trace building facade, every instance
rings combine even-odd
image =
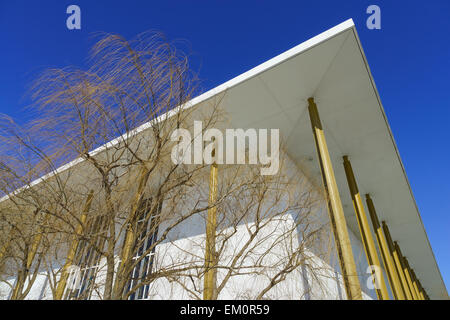
[[[279,171],[271,177],[259,177],[248,164],[207,164],[183,191],[166,189],[164,201],[160,201],[160,186],[167,168],[162,164],[132,209],[133,220],[125,208],[114,229],[105,230],[108,216],[88,212],[101,212],[94,184],[80,186],[81,226],[76,233],[76,238],[60,239],[66,245],[51,253],[52,257],[58,256],[53,265],[44,258],[36,267],[29,287],[25,299],[105,299],[105,283],[110,283],[121,298],[130,299],[416,299],[447,299],[447,293],[424,228],[373,79],[353,22],[348,20],[211,90],[193,99],[187,104],[160,116],[158,123],[168,123],[184,112],[191,112],[185,123],[208,118],[205,114],[219,105],[227,120],[214,123],[218,129],[235,128],[262,130],[278,129],[280,138]],[[77,159],[38,181],[29,188],[39,188],[46,180],[59,179],[73,185],[92,174],[85,161]],[[116,185],[138,190],[142,171],[121,171],[118,165]],[[108,160],[125,140],[118,138],[92,152],[92,157]],[[148,140],[155,123],[146,123],[132,132],[132,146]],[[3,299],[11,298],[18,277],[4,276],[0,285],[0,294]],[[114,259],[107,259],[102,250],[107,251],[108,243],[102,232],[119,234],[116,247],[108,251]],[[128,196],[115,196],[113,204],[132,203]],[[257,198],[263,192],[268,198]]]

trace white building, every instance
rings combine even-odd
[[[315,214],[324,224],[328,224],[327,202],[324,197],[322,175],[329,186],[328,192],[333,193],[328,175],[322,174],[320,163],[327,169],[331,162],[339,193],[337,198],[330,194],[330,205],[339,220],[332,199],[341,201],[352,252],[363,299],[377,299],[377,292],[371,285],[364,242],[374,241],[389,296],[400,298],[395,290],[403,290],[404,298],[447,299],[448,295],[423,225],[379,96],[353,22],[348,20],[193,99],[187,108],[208,108],[211,102],[219,97],[229,117],[229,124],[234,128],[279,129],[283,146],[281,158],[285,160],[281,169],[286,175],[298,182],[298,187],[314,190],[316,196],[322,196],[321,203],[316,206]],[[312,258],[308,263],[320,269],[315,277],[301,265],[288,273],[285,279],[272,287],[260,297],[270,299],[347,299],[345,280],[339,263],[348,265],[349,260],[341,261],[348,252],[344,235],[339,244],[343,253],[340,260],[333,245],[329,256],[321,250],[323,243],[303,251]],[[267,270],[259,272],[244,272],[232,276],[218,295],[219,299],[257,298],[280,267],[278,261],[288,245],[298,245],[302,234],[285,232],[295,226],[293,215],[288,211],[277,219],[269,222],[262,233],[258,234],[254,242],[260,241],[261,253],[256,250],[241,262],[250,269],[260,262],[257,256],[264,253]],[[199,216],[188,219],[170,232],[169,240],[158,245],[133,272],[145,276],[154,268],[189,260],[202,261],[205,238],[205,220]],[[361,195],[370,194],[380,222],[384,221],[389,228],[393,240],[401,247],[402,253],[409,261],[409,268],[400,261],[403,270],[396,269],[396,257],[390,250],[388,258],[379,246],[367,208],[364,204],[372,240],[361,234],[343,164],[343,156],[349,156]],[[201,296],[202,276],[191,281],[187,276],[185,280],[160,277],[148,285],[141,287],[130,299],[192,299]],[[96,264],[83,266],[81,279],[68,278],[69,288],[72,281],[74,297],[91,281],[85,270],[98,269],[94,281],[99,286],[88,294],[91,299],[102,297],[101,284],[106,276],[104,271],[105,259],[99,258]],[[310,115],[312,96],[319,112],[331,161],[319,160],[314,135],[312,131]],[[225,265],[249,239],[248,223],[240,223],[221,255]],[[43,272],[36,279],[26,299],[53,299],[48,274]],[[76,160],[56,170],[59,175],[71,168],[84,174],[82,161]],[[11,294],[11,289],[6,283],[14,284],[15,278],[9,278],[0,284],[0,295],[6,300]],[[147,124],[137,129],[136,135],[145,135],[151,125]],[[217,281],[224,280],[226,268],[217,270]],[[160,227],[149,241],[160,236],[164,229]],[[413,270],[417,279],[408,279],[406,272]],[[92,153],[100,154],[108,148],[102,147]],[[395,289],[395,276],[401,285]],[[330,240],[333,244],[333,232],[329,232]],[[70,276],[77,274],[75,266]]]

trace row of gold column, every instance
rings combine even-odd
[[[327,206],[334,238],[345,289],[348,299],[362,299],[362,294],[352,250],[341,200],[317,106],[313,98],[308,98],[308,107],[323,183],[327,197]],[[366,202],[382,260],[394,298],[398,300],[410,299],[419,300],[429,298],[413,271],[410,267],[408,261],[402,254],[398,243],[392,241],[389,229],[384,220],[380,225],[374,205],[370,195],[366,194]],[[377,298],[381,300],[389,300],[389,293],[383,275],[375,244],[350,160],[347,156],[343,156],[343,163],[366,257],[369,265],[374,267],[372,275],[375,281]],[[215,266],[216,260],[215,244],[216,222],[216,206],[218,187],[218,165],[214,163],[210,166],[209,197],[209,208],[207,214],[206,233],[205,268],[203,298],[207,300],[217,298],[215,290],[216,272]],[[61,300],[66,284],[68,275],[67,270],[72,263],[78,243],[78,237],[83,225],[92,200],[93,193],[91,192],[86,202],[80,225],[76,232],[76,236],[69,251],[66,263],[63,268],[62,277],[58,284],[56,298]]]
[[[362,295],[358,278],[356,272],[356,267],[349,239],[345,218],[323,130],[316,103],[313,98],[308,98],[308,108],[322,175],[323,182],[328,199],[327,204],[339,259],[341,270],[344,280],[346,292],[349,299],[361,299]],[[408,261],[402,254],[398,243],[392,240],[389,229],[385,221],[380,225],[374,205],[370,195],[366,194],[366,203],[372,223],[378,246],[393,296],[398,300],[421,300],[428,299],[428,296],[410,267]],[[383,300],[389,300],[389,293],[383,276],[380,262],[375,244],[353,170],[348,156],[343,156],[343,164],[361,236],[364,249],[369,266],[372,266],[372,274],[378,299]]]
[[[362,294],[350,241],[343,209],[327,145],[317,106],[313,98],[308,98],[308,109],[318,157],[324,187],[327,197],[327,206],[339,261],[345,289],[348,299],[353,300],[362,300]]]

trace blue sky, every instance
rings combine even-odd
[[[410,1],[353,0],[337,1],[241,1],[196,1],[190,0],[154,1],[134,0],[118,1],[56,0],[50,1],[0,0],[0,111],[22,121],[32,116],[22,110],[28,101],[25,95],[27,87],[40,71],[50,67],[61,67],[69,65],[85,66],[89,47],[93,44],[93,33],[98,31],[113,32],[129,37],[150,29],[162,30],[170,39],[186,39],[190,44],[194,68],[200,71],[204,89],[210,89],[333,26],[349,18],[353,18],[379,91],[431,243],[446,285],[450,288],[450,169],[449,163],[450,153],[450,88],[449,84],[450,68],[450,0]],[[79,4],[82,14],[82,30],[69,31],[66,27],[66,7],[71,4]],[[365,25],[367,17],[366,9],[371,3],[381,7],[381,30],[368,30]]]

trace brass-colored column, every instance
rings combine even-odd
[[[389,248],[390,251],[393,258],[395,267],[397,271],[405,298],[405,299],[409,300],[413,299],[412,295],[408,292],[407,288],[408,288],[406,280],[400,261],[398,253],[395,249],[393,241],[388,227],[385,221],[382,221],[382,225],[383,229]]]
[[[89,212],[93,197],[94,192],[95,191],[91,190],[87,197],[79,223],[75,230],[75,235],[70,247],[68,253],[65,264],[62,269],[61,277],[57,285],[57,286],[54,298],[56,300],[61,300],[66,286],[69,275],[68,269],[73,263],[78,245],[79,241],[79,237],[83,230],[84,225],[86,221],[88,212]]]
[[[351,300],[358,300],[362,299],[362,294],[348,232],[347,226],[341,201],[325,137],[318,110],[313,97],[308,99],[308,108],[314,137],[325,191],[328,198],[327,203],[330,220],[333,232],[341,270],[343,277],[347,298]]]
[[[406,281],[407,285],[405,289],[409,292],[411,296],[411,300],[417,300],[418,298],[415,293],[415,291],[413,287],[411,276],[407,267],[406,268],[405,259],[401,251],[400,247],[396,241],[394,241],[394,247],[396,251],[398,254],[400,262]]]
[[[418,280],[419,289],[421,293],[421,296],[423,300],[427,300],[427,296],[426,291],[423,287],[420,281]]]
[[[421,300],[426,300],[425,297],[424,290],[419,280],[418,282],[418,287]]]
[[[408,260],[404,257],[402,255],[402,261],[404,268],[405,275],[408,281],[408,284],[410,288],[414,300],[419,300],[420,298],[417,293],[414,287],[413,282],[413,277],[411,273],[411,270],[409,266]]]
[[[369,194],[366,194],[366,201],[367,205],[371,218],[373,226],[382,257],[386,272],[387,273],[391,289],[395,299],[399,300],[403,300],[405,299],[398,274],[397,273],[393,259],[390,253],[388,245],[382,229],[380,224],[378,218],[373,202]]]
[[[215,204],[217,200],[218,184],[218,167],[216,163],[213,163],[210,168],[209,191],[209,208],[207,212],[206,231],[205,260],[204,290],[203,295],[203,300],[210,300],[215,299],[216,289],[216,279],[217,271],[215,267],[216,257],[215,244],[216,232],[217,208]],[[213,158],[214,156],[214,150],[213,152]]]
[[[406,279],[408,282],[409,290],[410,290],[413,297],[413,300],[419,300],[419,298],[416,294],[416,290],[414,290],[414,288],[412,278],[410,272],[409,274],[409,269],[406,267],[404,267],[403,271],[405,274]]]
[[[42,239],[43,231],[39,224],[45,224],[45,223],[49,215],[45,215],[42,222],[39,222],[39,218],[40,210],[36,209],[34,213],[35,218],[34,218],[38,225],[37,230],[37,234],[33,235],[32,240],[31,247],[28,249],[26,258],[25,270],[19,274],[16,281],[16,285],[14,286],[12,294],[10,298],[12,300],[16,300],[22,293],[23,286],[27,276],[28,276],[35,256]]]
[[[412,275],[413,286],[417,296],[418,296],[418,299],[421,300],[421,298],[418,286],[418,281],[416,276],[414,270],[410,269],[411,277]]]
[[[426,291],[421,284],[419,280],[419,288],[422,294],[423,298],[423,300],[429,300],[427,299],[427,295]]]
[[[344,162],[343,162],[349,188],[354,208],[358,223],[365,252],[369,266],[375,266],[374,274],[376,283],[375,288],[377,296],[379,300],[389,300],[389,294],[384,279],[374,240],[370,228],[359,191],[351,164],[347,156],[343,157]]]

